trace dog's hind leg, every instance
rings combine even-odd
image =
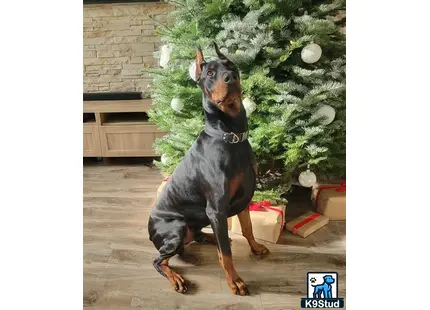
[[[168,279],[175,291],[179,292],[180,293],[186,293],[187,289],[184,278],[180,275],[172,270],[168,265],[168,262],[170,258],[162,259],[164,258],[160,257],[155,260],[154,260],[153,264],[155,268],[157,271]]]
[[[159,251],[160,255],[153,263],[154,268],[162,275],[166,277],[177,292],[184,293],[187,291],[184,278],[172,270],[168,265],[169,259],[174,255],[182,253],[186,236],[186,223],[179,219],[170,220],[167,222],[163,219],[157,217],[156,219],[150,217],[149,224],[149,232],[151,240]]]

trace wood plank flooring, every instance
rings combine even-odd
[[[245,239],[239,235],[232,234],[232,250],[235,267],[250,288],[251,296],[240,297],[231,294],[219,265],[216,250],[213,245],[201,245],[193,243],[186,247],[186,251],[198,257],[200,262],[196,265],[187,264],[176,258],[170,260],[171,266],[192,283],[188,293],[184,295],[174,292],[168,281],[156,272],[152,265],[152,260],[157,257],[157,251],[148,238],[147,227],[148,214],[157,189],[163,178],[158,169],[139,163],[128,164],[120,163],[85,163],[84,167],[83,206],[84,294],[83,305],[87,310],[166,309],[300,309],[300,299],[306,295],[306,272],[311,271],[337,271],[339,275],[339,296],[345,298],[345,222],[331,222],[325,227],[305,239],[284,231],[278,244],[263,243],[272,251],[267,257],[259,258],[252,254]],[[311,209],[306,199],[299,201],[292,201],[288,204],[286,216],[287,221]]]

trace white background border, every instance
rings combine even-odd
[[[345,301],[349,309],[416,309],[424,307],[420,299],[430,278],[428,249],[430,197],[428,152],[430,141],[429,28],[428,1],[409,1],[396,5],[394,1],[349,1],[347,11],[347,163],[348,181],[347,200],[347,295]],[[3,162],[0,211],[2,309],[82,309],[82,124],[82,4],[78,1],[52,1],[7,1],[2,4],[0,60],[2,64],[1,77],[1,158]]]
[[[9,310],[16,309],[83,309],[82,192],[82,96],[83,92],[82,1],[52,1],[3,1],[1,5],[0,31],[1,91],[0,152],[2,167],[1,171],[0,234],[1,241],[0,258],[1,308]]]
[[[347,295],[345,301],[347,309],[425,309],[425,305],[420,297],[430,278],[428,263],[430,225],[429,216],[430,202],[428,153],[430,140],[429,52],[429,5],[427,1],[400,2],[396,1],[347,1],[347,8],[347,239]]]

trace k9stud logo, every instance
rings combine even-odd
[[[344,298],[338,298],[338,276],[337,272],[307,272],[307,298],[302,298],[301,303],[301,308],[344,308]]]

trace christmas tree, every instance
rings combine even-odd
[[[345,35],[341,31],[346,19],[341,14],[345,9],[345,1],[257,0],[177,0],[169,2],[176,7],[171,14],[172,22],[157,28],[165,44],[157,54],[162,67],[143,69],[154,77],[151,92],[154,108],[149,114],[150,120],[169,133],[155,142],[155,151],[163,157],[156,164],[166,176],[171,174],[204,127],[204,120],[201,91],[194,80],[196,49],[197,44],[201,46],[206,60],[217,58],[212,42],[216,42],[222,51],[240,69],[243,92],[243,103],[247,111],[250,130],[249,140],[253,148],[260,170],[258,186],[254,199],[279,199],[288,189],[294,179],[308,168],[319,175],[345,177]]]

